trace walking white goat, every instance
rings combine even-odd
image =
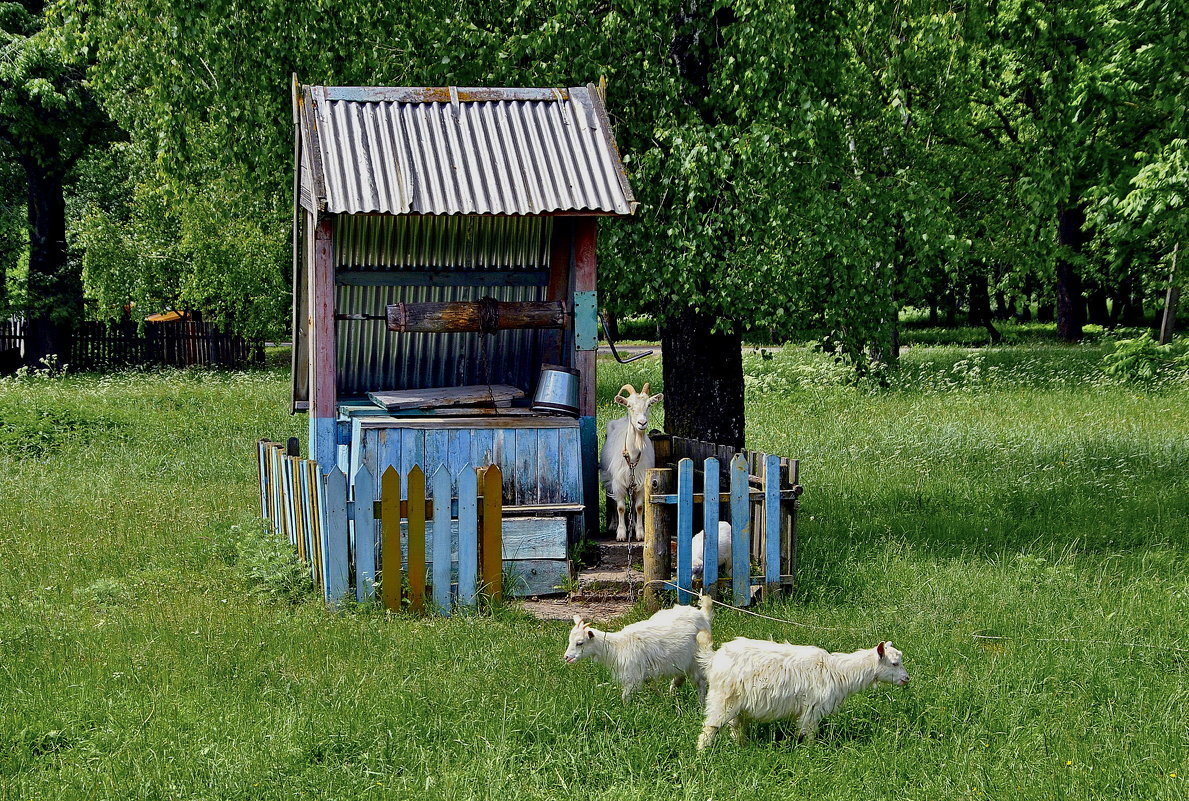
[[[712,651],[710,635],[699,634],[699,660],[708,685],[704,725],[697,744],[699,750],[709,747],[720,727],[730,725],[735,741],[742,741],[745,721],[768,722],[786,718],[797,718],[799,735],[806,740],[814,739],[819,721],[839,708],[849,695],[882,681],[904,686],[910,680],[902,662],[902,654],[888,642],[881,642],[874,648],[848,653],[829,653],[817,647],[739,638],[725,644],[717,651]]]
[[[625,702],[647,679],[672,675],[671,689],[679,687],[687,676],[697,685],[700,702],[706,699],[706,685],[698,658],[698,637],[702,634],[710,643],[711,597],[703,596],[700,608],[681,606],[661,610],[646,620],[629,625],[619,632],[605,632],[591,627],[578,615],[574,616],[574,625],[570,632],[564,658],[571,664],[587,656],[607,666],[613,678],[623,686],[622,697]]]
[[[649,397],[649,384],[645,383],[638,394],[632,384],[625,384],[614,398],[615,402],[627,407],[627,414],[608,423],[606,440],[601,454],[600,469],[605,490],[616,502],[618,517],[616,541],[627,541],[626,508],[629,491],[634,512],[634,530],[637,541],[643,539],[640,520],[643,509],[644,479],[647,471],[655,466],[655,452],[651,441],[647,434],[649,409],[664,398],[662,392]],[[622,394],[625,389],[630,393],[626,397]]]

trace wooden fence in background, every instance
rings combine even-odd
[[[796,519],[801,491],[798,460],[752,451],[741,451],[695,440],[667,436],[653,438],[659,467],[648,472],[644,486],[645,598],[647,607],[657,608],[668,580],[676,584],[679,603],[687,603],[693,595],[692,542],[695,530],[705,530],[702,587],[717,595],[722,580],[729,579],[735,606],[751,604],[753,583],[758,583],[767,598],[792,588],[796,571]],[[731,549],[727,576],[720,576],[717,530],[720,519],[732,525]],[[675,575],[672,569],[670,549],[676,544]],[[759,565],[753,578],[752,563]]]
[[[350,595],[362,603],[378,598],[386,609],[449,614],[455,606],[475,608],[482,596],[502,596],[502,475],[497,465],[478,468],[464,466],[455,478],[442,466],[430,477],[429,486],[420,467],[414,466],[407,475],[406,498],[401,498],[401,475],[389,466],[377,483],[365,466],[353,478],[354,498],[350,498],[346,475],[336,467],[328,474],[320,474],[316,461],[298,458],[294,441],[288,447],[261,439],[256,446],[262,515],[276,533],[287,539],[310,568],[311,576],[327,601],[335,604]]]
[[[69,354],[58,360],[76,370],[87,370],[134,365],[183,367],[194,365],[239,368],[264,362],[263,341],[244,337],[221,330],[212,323],[187,321],[148,324],[142,333],[135,322],[110,323],[87,321],[78,324],[72,334]],[[26,322],[17,318],[0,322],[0,351],[23,350]]]

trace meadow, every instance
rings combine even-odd
[[[803,460],[798,592],[759,610],[783,623],[722,610],[714,620],[716,641],[743,634],[851,651],[890,639],[903,650],[912,685],[876,688],[853,698],[823,725],[818,743],[801,746],[784,724],[755,727],[742,747],[724,737],[705,755],[694,752],[701,716],[693,689],[647,688],[625,706],[600,665],[562,662],[567,625],[539,622],[508,606],[483,617],[416,619],[356,606],[333,614],[307,592],[284,547],[260,535],[256,519],[254,440],[304,435],[305,418],[287,415],[287,368],[241,373],[166,371],[0,380],[0,799],[580,798],[585,799],[857,798],[1183,799],[1189,792],[1189,383],[1121,383],[1102,375],[1103,344],[1063,347],[1040,342],[1003,349],[914,345],[888,387],[856,386],[827,358],[798,348],[746,356],[749,446]],[[600,362],[600,417],[613,415],[612,395],[623,382],[659,381],[660,365],[652,358],[626,366]]]

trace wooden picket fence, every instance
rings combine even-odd
[[[261,439],[257,445],[261,514],[275,532],[291,542],[327,601],[335,604],[350,596],[363,603],[378,599],[387,610],[449,614],[456,607],[476,608],[481,598],[502,596],[502,475],[498,466],[463,467],[455,478],[442,466],[430,478],[428,489],[425,475],[418,465],[407,473],[405,498],[401,498],[401,475],[390,465],[377,483],[365,466],[358,468],[352,481],[353,499],[345,475],[338,467],[323,475],[315,461],[298,457],[295,439],[287,446]]]
[[[718,595],[729,579],[734,606],[750,605],[753,584],[759,584],[766,598],[792,588],[796,570],[796,520],[801,492],[798,461],[765,453],[745,451],[735,452],[725,447],[668,436],[663,441],[654,440],[660,465],[674,458],[673,466],[649,470],[645,483],[644,528],[645,547],[644,560],[646,606],[659,607],[661,595],[675,583],[679,603],[689,603],[695,587],[692,572],[692,540],[696,530],[704,531],[702,590]],[[731,552],[728,576],[720,576],[717,530],[720,519],[732,524]],[[670,565],[670,545],[675,539],[675,574]],[[758,574],[753,576],[752,563],[758,564]]]
[[[196,321],[182,321],[148,324],[142,331],[134,321],[109,322],[82,321],[75,324],[70,336],[68,353],[59,355],[58,361],[76,370],[102,369],[130,365],[174,366],[181,367],[196,365],[237,368],[264,364],[264,340],[247,338],[222,329],[211,323]],[[23,352],[27,323],[22,317],[0,321],[0,352],[9,351]]]

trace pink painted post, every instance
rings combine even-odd
[[[333,255],[333,222],[331,218],[321,218],[315,227],[313,268],[310,272],[309,330],[311,343],[310,357],[310,452],[324,474],[337,465],[336,421],[337,411],[335,319],[335,281]]]
[[[573,223],[575,256],[575,268],[574,291],[596,291],[597,266],[596,261],[596,233],[597,219],[590,217],[575,218]],[[580,416],[594,416],[596,412],[596,368],[597,350],[577,352],[577,368],[580,372],[579,411]]]
[[[583,499],[586,510],[583,526],[588,539],[597,535],[599,501],[597,428],[596,424],[597,350],[578,350],[575,354],[575,366],[579,371],[579,415],[582,468]],[[577,217],[572,221],[574,264],[573,292],[589,292],[593,294],[596,289],[596,239],[597,219],[590,217]]]

